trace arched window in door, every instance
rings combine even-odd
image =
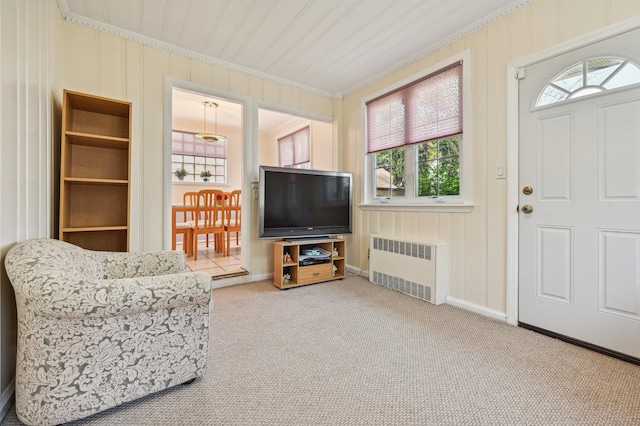
[[[581,61],[567,68],[555,76],[545,87],[538,96],[535,106],[538,107],[560,102],[567,100],[599,93],[609,90],[640,83],[640,69],[637,65],[626,59],[615,57],[598,57]]]

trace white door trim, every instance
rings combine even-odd
[[[507,322],[513,325],[518,325],[518,295],[519,291],[518,276],[518,247],[519,227],[518,223],[519,215],[516,210],[519,198],[519,128],[518,124],[519,114],[519,86],[517,76],[518,70],[541,61],[575,50],[634,29],[640,28],[640,17],[634,17],[584,35],[512,62],[507,65],[507,206],[507,310],[506,315]]]
[[[257,151],[257,138],[253,131],[257,128],[257,116],[254,112],[254,103],[250,97],[184,80],[165,76],[164,89],[164,115],[163,130],[164,134],[163,153],[163,242],[164,250],[171,250],[171,222],[172,176],[171,161],[172,139],[172,92],[174,88],[193,92],[234,102],[242,105],[242,145],[243,149],[242,162],[244,172],[241,187],[243,195],[243,204],[251,206],[251,197],[247,194],[252,194],[252,182],[250,173],[253,162],[253,153]],[[243,227],[241,232],[242,246],[242,261],[241,265],[245,270],[249,271],[249,275],[213,281],[217,284],[214,288],[252,281],[254,277],[251,271],[252,235],[254,234],[250,226]],[[252,208],[247,208],[243,213],[243,221],[248,224],[252,224]]]

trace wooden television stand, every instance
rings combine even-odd
[[[273,282],[276,287],[283,289],[345,278],[346,274],[345,240],[337,238],[320,238],[316,239],[307,239],[279,241],[274,242],[274,278]],[[330,262],[301,266],[299,262],[301,253],[316,247],[332,253]],[[290,276],[288,283],[284,277],[286,273]]]

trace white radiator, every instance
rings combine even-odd
[[[370,239],[370,255],[369,281],[426,301],[438,305],[443,303],[447,294],[449,284],[450,270],[448,245],[441,243],[411,240],[395,237],[371,234]]]

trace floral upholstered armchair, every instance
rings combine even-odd
[[[16,412],[22,422],[32,425],[47,425],[69,422],[193,379],[203,374],[207,361],[209,319],[211,308],[211,275],[204,273],[187,272],[184,252],[170,251],[147,253],[120,253],[90,251],[61,241],[49,239],[35,239],[16,244],[10,249],[5,259],[6,271],[15,291],[18,317],[18,346],[16,380]]]

